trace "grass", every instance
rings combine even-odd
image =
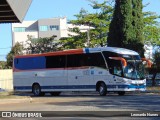
[[[160,86],[155,86],[153,87],[152,85],[151,87],[147,87],[147,90],[158,91],[160,92]]]

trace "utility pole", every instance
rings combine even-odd
[[[87,31],[87,47],[90,47],[90,25],[89,28]]]

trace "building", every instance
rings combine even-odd
[[[27,12],[29,7],[31,4],[32,0],[0,0],[0,23],[9,23],[22,22]]]
[[[63,37],[69,37],[68,34],[75,35],[77,34],[73,33],[72,33],[68,31],[68,28],[79,27],[82,32],[85,32],[91,28],[89,26],[85,26],[83,25],[77,26],[70,24],[67,23],[67,18],[65,17],[60,17],[60,18],[42,19],[40,19],[36,21],[24,21],[21,23],[16,23],[12,24],[12,39],[13,43],[12,45],[14,46],[16,42],[21,42],[19,43],[25,44],[25,41],[29,38],[26,36],[32,36],[32,38],[40,38],[56,36],[55,39],[56,40],[57,40]]]

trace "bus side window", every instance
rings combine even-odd
[[[99,67],[106,68],[105,62],[102,55],[100,54],[102,53],[90,53],[86,54],[79,54],[71,55],[67,55],[67,67],[75,67],[90,66],[95,66]]]
[[[121,70],[120,66],[115,66],[114,69],[114,73],[113,74],[115,75],[122,76],[122,68]]]
[[[83,61],[81,61],[80,56],[82,56],[78,54],[75,54],[71,55],[67,55],[67,67],[81,67],[83,63]]]
[[[95,66],[99,67],[106,68],[105,62],[101,53],[91,53],[93,54],[88,54],[88,62],[89,66]]]
[[[60,56],[46,56],[46,68],[65,68],[66,64],[66,56],[64,55]]]
[[[108,59],[109,71],[110,73],[118,76],[122,76],[122,66],[120,61],[116,60],[112,60]]]

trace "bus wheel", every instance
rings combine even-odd
[[[51,92],[50,94],[53,96],[59,96],[61,92]]]
[[[107,89],[106,84],[102,82],[99,86],[99,89],[98,89],[100,96],[105,96],[107,93]]]
[[[119,91],[118,94],[119,95],[121,96],[125,95],[125,91]]]
[[[34,84],[32,88],[32,91],[35,96],[42,96],[46,94],[42,92],[41,93],[41,88],[39,84]]]

